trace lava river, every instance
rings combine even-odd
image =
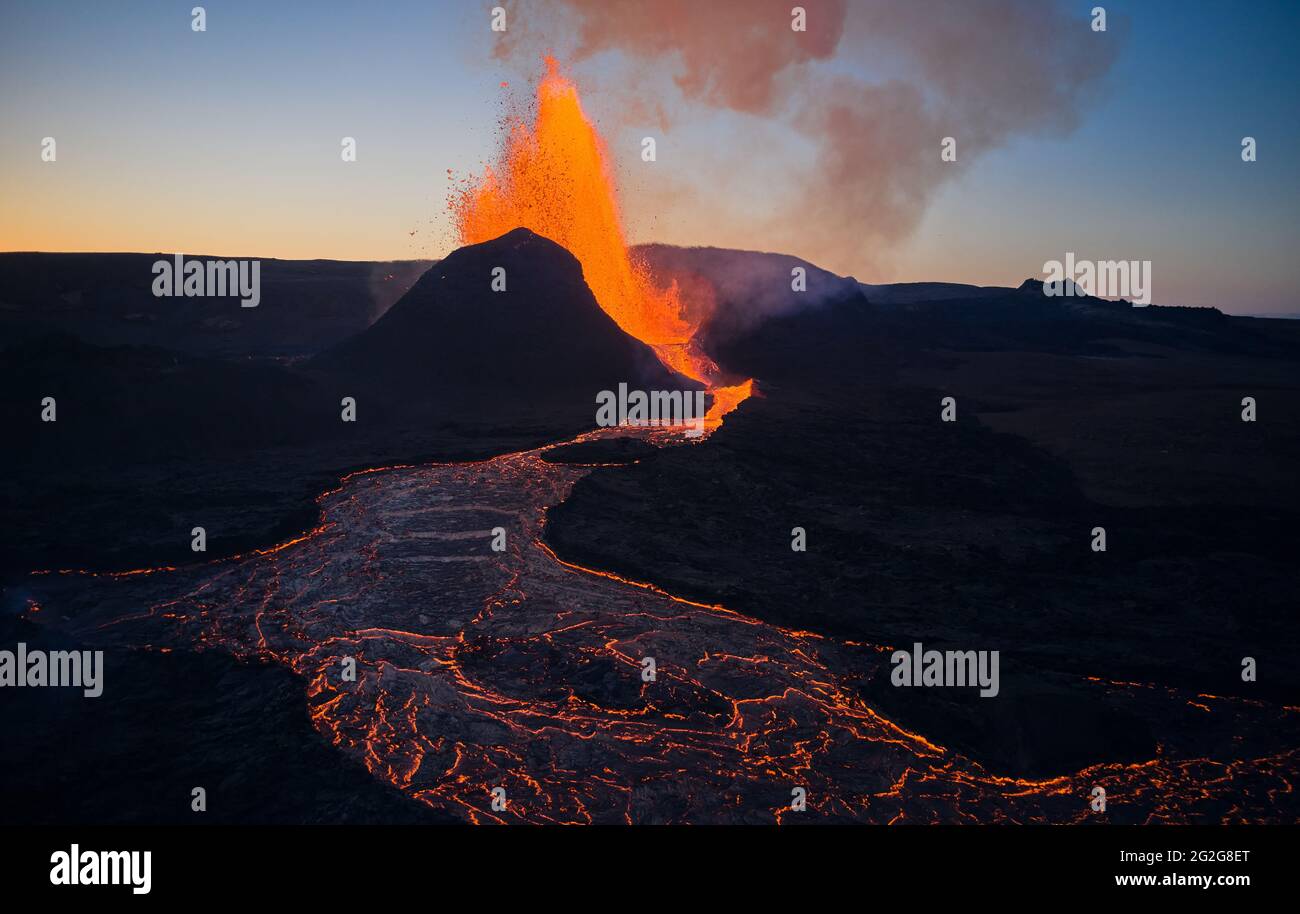
[[[1276,817],[1276,798],[1292,792],[1297,756],[1277,731],[1296,731],[1296,710],[1237,700],[1187,696],[1159,687],[1096,683],[1088,688],[1122,689],[1170,727],[1155,758],[1135,764],[1103,764],[1066,776],[1037,781],[1005,777],[878,714],[860,698],[855,683],[888,665],[887,647],[842,642],[769,625],[722,607],[688,602],[653,587],[563,562],[543,542],[546,515],[592,467],[548,462],[541,448],[480,462],[387,468],[353,474],[319,497],[321,523],[310,533],[269,550],[183,569],[118,575],[54,574],[31,578],[50,617],[66,613],[78,635],[95,647],[227,651],[244,658],[287,665],[301,677],[310,716],[321,735],[414,800],[456,813],[468,822],[578,823],[863,821],[868,822],[1082,821],[1099,818],[1087,808],[1090,789],[1105,786],[1111,806],[1139,810],[1138,821],[1240,821]],[[1232,760],[1198,757],[1169,734],[1211,712],[1231,726],[1243,755]],[[494,527],[507,530],[507,551],[490,550]],[[792,790],[807,791],[807,811],[790,811]],[[655,658],[655,681],[642,679],[642,658]],[[345,657],[356,659],[356,681],[344,680]],[[505,809],[494,810],[492,790],[505,788]]]

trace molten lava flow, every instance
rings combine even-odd
[[[769,624],[722,605],[675,595],[655,584],[558,556],[546,542],[547,516],[593,468],[547,460],[558,444],[477,461],[353,473],[319,498],[321,512],[314,530],[272,547],[167,573],[31,578],[29,600],[86,646],[120,650],[219,650],[237,657],[284,665],[303,680],[309,718],[322,737],[409,798],[473,823],[714,823],[774,822],[1075,823],[1106,821],[1088,805],[1093,787],[1104,788],[1121,822],[1232,824],[1295,821],[1300,772],[1300,722],[1294,706],[1094,677],[1086,689],[1117,693],[1136,719],[1148,722],[1156,749],[1147,759],[1099,761],[1038,778],[1001,775],[952,747],[889,718],[866,700],[890,676],[892,646],[854,642]],[[515,532],[505,553],[490,550],[485,520],[508,517]],[[1205,756],[1207,719],[1216,732],[1234,734],[1213,756]],[[807,786],[808,809],[790,809],[791,784]],[[658,658],[656,679],[642,680],[642,657]],[[574,439],[592,441],[624,433],[602,428]],[[505,808],[494,803],[497,786],[508,792]],[[355,678],[342,677],[345,660],[355,665]]]
[[[609,159],[603,140],[585,115],[574,83],[560,74],[555,59],[546,58],[547,73],[538,86],[534,122],[516,119],[507,132],[497,166],[453,195],[451,209],[461,243],[475,245],[523,226],[562,245],[580,261],[586,281],[603,310],[626,332],[652,347],[666,367],[709,386],[715,399],[706,421],[714,425],[752,391],[752,382],[715,389],[720,370],[692,341],[700,321],[686,317],[677,284],[658,290],[644,265],[633,260],[625,241]]]
[[[712,387],[710,391],[713,396],[713,402],[705,417],[706,428],[720,423],[722,418],[733,410],[753,393],[753,379],[749,379],[739,384],[727,386]]]

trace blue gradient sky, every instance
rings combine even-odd
[[[535,59],[494,60],[486,2],[274,3],[235,0],[207,3],[208,32],[190,31],[190,2],[0,2],[0,250],[158,250],[229,255],[371,259],[439,256],[455,245],[445,211],[447,172],[474,173],[493,155],[506,97],[537,75]],[[1087,259],[1150,259],[1156,303],[1214,305],[1239,313],[1299,312],[1290,271],[1300,227],[1300,67],[1293,47],[1300,30],[1300,3],[1143,0],[1103,3],[1125,33],[1115,65],[1069,136],[1020,135],[975,160],[935,192],[916,231],[884,249],[828,255],[800,244],[800,212],[770,189],[811,162],[808,137],[791,135],[787,125],[692,103],[675,90],[671,57],[648,63],[607,52],[575,65],[571,71],[616,160],[631,240],[785,250],[865,281],[941,280],[1014,285],[1070,251]],[[639,166],[639,140],[649,132],[660,136],[660,159],[653,171]],[[824,67],[870,78],[872,63],[845,53]],[[344,165],[338,155],[341,136],[357,137],[358,162]],[[1259,141],[1259,162],[1246,165],[1238,155],[1244,134]],[[47,135],[58,141],[58,162],[41,163],[39,142]],[[1094,2],[1065,4],[1083,20]],[[666,131],[651,112],[657,105],[670,115]]]

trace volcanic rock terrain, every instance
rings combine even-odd
[[[103,699],[115,732],[62,760],[57,773],[95,792],[94,820],[169,819],[165,805],[142,807],[136,770],[163,753],[169,770],[198,770],[210,738],[244,751],[220,753],[233,820],[249,817],[249,782],[289,775],[287,757],[334,758],[265,816],[276,821],[772,822],[1092,821],[1087,792],[1105,785],[1111,822],[1295,821],[1298,742],[1294,538],[1300,515],[1296,326],[1195,311],[1047,299],[1033,285],[997,290],[881,288],[810,272],[810,296],[771,291],[757,319],[743,318],[748,285],[719,276],[702,340],[723,371],[757,379],[758,390],[701,443],[662,434],[589,434],[592,391],[624,379],[679,384],[597,310],[567,254],[535,235],[514,233],[447,258],[371,329],[298,366],[46,338],[6,350],[4,406],[26,444],[7,453],[5,604],[11,636],[109,650],[111,677]],[[1002,652],[999,698],[890,686],[888,652],[915,643]],[[39,732],[12,701],[5,705],[8,775],[84,724],[78,707],[50,700]],[[721,263],[786,278],[791,258],[662,250],[687,287]],[[86,810],[43,781],[5,805],[13,817],[75,822]],[[60,397],[59,423],[42,427],[32,406],[49,389]],[[188,550],[190,526],[206,521],[213,547],[199,562]],[[356,388],[362,422],[338,422],[338,397]],[[809,813],[787,812],[792,788],[808,788]],[[1240,422],[1241,397],[1258,397],[1261,421]],[[509,293],[490,292],[493,265],[506,266]],[[1088,548],[1095,525],[1109,530],[1107,553]],[[1240,680],[1243,655],[1259,662],[1259,682]],[[958,422],[939,421],[942,397],[956,398]],[[790,550],[792,527],[806,528],[808,551]],[[497,526],[508,532],[505,553],[490,548]],[[505,811],[491,808],[496,785],[510,797]],[[357,681],[341,678],[345,659],[357,660]],[[221,732],[184,725],[187,712]],[[195,683],[176,679],[186,658]]]

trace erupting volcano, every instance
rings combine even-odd
[[[583,110],[576,85],[560,73],[556,59],[546,57],[546,73],[538,85],[533,120],[514,116],[508,124],[497,164],[453,193],[450,205],[459,240],[466,245],[485,242],[522,226],[562,245],[580,261],[586,281],[601,307],[624,331],[652,347],[665,366],[708,385],[714,401],[705,422],[712,426],[752,393],[752,381],[719,387],[720,369],[694,341],[704,308],[688,308],[675,281],[666,289],[657,288],[644,264],[632,258],[626,243],[607,146]]]

